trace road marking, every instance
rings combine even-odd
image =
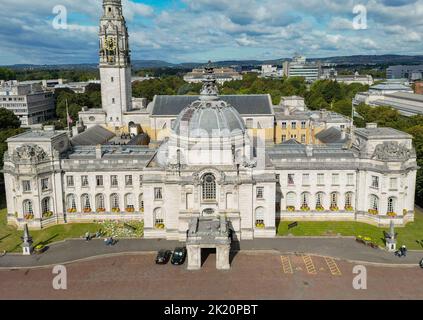
[[[337,276],[341,276],[342,274],[338,266],[334,260],[334,259],[327,257],[325,257],[325,260],[327,264],[332,275]]]
[[[303,255],[302,257],[306,267],[308,273],[313,275],[317,274],[317,272],[311,257],[307,255]]]
[[[293,269],[291,263],[291,262],[288,256],[281,256],[281,260],[283,268],[284,273],[287,274],[293,274]]]

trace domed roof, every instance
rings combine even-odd
[[[242,134],[246,131],[244,123],[240,115],[237,110],[226,102],[218,98],[218,90],[212,68],[205,68],[208,75],[204,81],[200,99],[195,101],[181,112],[176,120],[172,129],[175,134],[182,136],[187,136],[191,138],[212,137],[224,137]]]
[[[193,137],[205,137],[228,136],[245,132],[245,126],[241,117],[237,110],[222,100],[199,100],[194,102],[183,110],[175,121],[173,129],[174,133],[178,135]]]

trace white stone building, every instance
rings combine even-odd
[[[31,228],[40,228],[54,224],[111,220],[144,220],[145,237],[186,240],[189,222],[200,216],[213,217],[226,216],[235,239],[249,239],[275,236],[278,220],[331,220],[360,221],[386,227],[392,219],[398,226],[414,220],[414,199],[417,164],[411,136],[393,129],[372,127],[357,129],[346,143],[330,143],[320,146],[297,143],[275,143],[267,136],[274,133],[275,114],[267,96],[219,97],[213,71],[208,69],[202,91],[198,97],[190,97],[184,107],[180,107],[181,97],[161,97],[147,108],[132,108],[130,90],[130,63],[126,28],[121,12],[120,0],[104,0],[104,16],[101,21],[101,72],[103,108],[98,110],[86,110],[80,114],[80,133],[71,138],[67,132],[47,127],[42,130],[33,130],[8,139],[8,150],[5,154],[3,171],[6,185],[8,222],[22,228],[26,223]],[[139,131],[145,126],[151,130],[151,121],[158,123],[158,119],[167,119],[166,127],[159,125],[154,128],[165,132],[156,136],[149,145],[141,145]]]

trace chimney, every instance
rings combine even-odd
[[[374,129],[378,127],[377,123],[367,123],[366,126],[367,129]]]
[[[102,157],[102,149],[101,145],[96,145],[96,159],[101,159]]]

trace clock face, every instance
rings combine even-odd
[[[106,39],[105,44],[106,49],[111,51],[114,50],[115,50],[116,46],[115,40],[112,38],[110,37]]]

